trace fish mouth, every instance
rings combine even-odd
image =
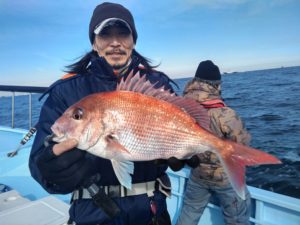
[[[55,125],[51,127],[52,133],[50,136],[51,136],[51,141],[58,142],[58,143],[64,141],[66,138],[66,134],[59,129],[55,126]]]
[[[54,136],[52,140],[59,143],[60,142],[64,141],[65,139],[66,141],[65,135],[61,136]]]
[[[54,142],[52,141],[56,142],[57,141],[53,139],[55,139],[55,134],[51,133],[53,134],[46,136],[45,141],[44,139],[44,144],[47,148],[49,146],[50,142]]]
[[[51,141],[58,142],[59,143],[65,140],[66,140],[66,136],[64,135],[58,135],[54,133],[51,134],[51,135],[46,138],[50,137],[49,138],[48,140]]]

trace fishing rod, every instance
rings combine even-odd
[[[17,154],[25,144],[29,141],[36,131],[37,129],[36,130],[37,123],[34,127],[30,128],[30,129],[27,133],[21,140],[18,147],[17,148],[17,149],[11,152],[7,153],[7,156],[11,158],[17,155]]]

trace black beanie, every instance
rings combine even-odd
[[[199,63],[199,65],[195,74],[195,77],[197,77],[204,80],[213,81],[219,81],[221,80],[221,76],[219,68],[210,60],[206,60]]]
[[[116,18],[124,21],[130,26],[133,37],[134,43],[136,43],[137,38],[137,34],[135,26],[133,17],[129,10],[122,6],[122,5],[114,3],[104,2],[96,7],[94,10],[89,26],[89,35],[90,41],[93,45],[94,38],[95,36],[94,32],[95,28],[101,24],[104,20],[111,18]]]

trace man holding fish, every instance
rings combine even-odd
[[[171,81],[166,75],[153,69],[148,60],[140,55],[135,49],[137,38],[137,33],[132,15],[128,10],[121,5],[112,3],[102,3],[95,8],[89,26],[89,36],[92,47],[92,51],[88,53],[77,62],[68,67],[68,74],[51,86],[48,91],[49,95],[42,108],[37,129],[37,133],[31,153],[29,166],[33,177],[50,193],[64,194],[74,192],[70,212],[70,221],[79,224],[114,224],[125,225],[136,224],[140,225],[157,224],[171,224],[169,215],[166,206],[166,197],[170,192],[170,184],[166,173],[167,165],[157,165],[152,161],[135,162],[132,177],[130,190],[122,186],[114,172],[111,161],[91,154],[76,148],[80,142],[74,138],[69,138],[59,143],[47,138],[52,132],[50,128],[66,109],[84,97],[94,93],[114,91],[121,78],[126,78],[131,70],[145,75],[157,88],[163,87],[172,90]],[[90,186],[89,177],[98,173],[97,180],[91,182],[97,185],[93,187],[103,191],[99,201],[103,208],[96,206],[91,198],[91,190],[84,188]],[[73,118],[80,119],[83,115],[83,111],[78,109]],[[97,103],[92,103],[95,108]],[[113,139],[109,140],[113,143]]]
[[[170,84],[171,80],[164,74],[153,69],[145,58],[140,55],[134,48],[137,38],[137,34],[131,13],[121,5],[112,3],[103,3],[95,8],[90,24],[89,34],[93,50],[76,63],[68,67],[71,74],[49,87],[49,96],[42,108],[37,130],[37,134],[30,157],[30,167],[33,177],[50,193],[73,193],[73,201],[70,211],[70,219],[78,224],[141,225],[157,224],[164,225],[171,224],[166,205],[166,197],[170,192],[170,185],[166,172],[166,165],[156,165],[153,160],[175,158],[182,160],[187,160],[200,153],[211,151],[217,155],[228,176],[229,181],[238,196],[245,200],[245,189],[244,174],[245,166],[270,163],[281,163],[278,159],[264,152],[221,139],[211,133],[206,109],[194,100],[176,96],[173,92]]]

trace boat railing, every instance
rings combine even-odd
[[[14,128],[15,126],[15,99],[16,93],[24,93],[28,95],[29,107],[28,105],[29,115],[29,128],[32,127],[32,94],[39,93],[43,93],[46,91],[47,87],[35,86],[16,86],[4,85],[0,85],[0,92],[10,93],[11,99],[11,127]]]
[[[250,225],[300,225],[300,199],[257,188],[256,187],[248,186],[251,197],[251,210]],[[172,218],[173,224],[176,222],[180,213],[186,184],[189,178],[190,170],[191,169],[185,168],[177,172],[168,169],[168,174],[172,184],[172,198],[168,199],[168,210]],[[224,222],[222,212],[219,206],[213,202],[210,202],[201,216],[201,219],[197,225],[224,225]]]

